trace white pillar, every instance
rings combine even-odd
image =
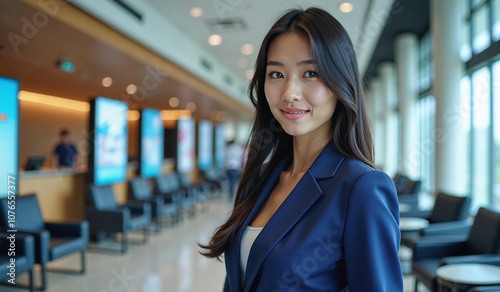
[[[461,142],[460,135],[460,124],[455,117],[450,117],[450,112],[460,112],[460,83],[463,71],[463,65],[460,59],[461,29],[460,1],[452,0],[432,0],[431,5],[431,33],[434,46],[433,54],[435,78],[432,87],[432,91],[436,101],[435,172],[435,190],[453,193],[464,193],[458,181],[460,174],[459,161],[467,158],[460,155],[459,147]]]
[[[397,104],[397,76],[394,63],[390,62],[384,62],[379,65],[379,72],[384,102],[383,103],[384,109],[383,109],[385,141],[384,142],[385,158],[384,169],[391,177],[397,172],[398,147],[397,136],[398,128],[398,124],[395,118],[395,108]]]
[[[384,127],[385,125],[383,115],[384,102],[385,102],[382,91],[381,83],[378,78],[373,78],[370,83],[370,93],[372,101],[372,114],[371,118],[372,128],[373,142],[375,150],[375,164],[379,167],[383,169],[385,168],[385,134]]]
[[[418,39],[415,34],[405,33],[397,36],[395,44],[395,56],[398,75],[398,101],[400,129],[399,130],[399,165],[398,170],[415,179],[417,178],[419,173],[420,156],[418,152],[417,129],[415,120],[416,116],[416,105],[418,93]]]

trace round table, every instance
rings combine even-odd
[[[452,264],[439,267],[436,271],[437,279],[440,292],[445,286],[455,292],[466,291],[470,288],[476,286],[481,286],[496,285],[500,284],[500,267],[486,264],[465,263],[463,264]]]
[[[428,220],[422,218],[412,217],[400,217],[399,227],[402,232],[414,231],[418,231],[426,228],[429,224]]]

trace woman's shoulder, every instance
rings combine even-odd
[[[364,181],[372,181],[372,180],[383,183],[392,183],[392,179],[383,171],[376,169],[369,165],[355,158],[345,157],[343,162],[339,169],[340,172],[345,174],[349,176],[351,181],[355,183],[361,180]]]

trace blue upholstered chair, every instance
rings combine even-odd
[[[14,275],[16,278],[20,275],[27,272],[29,273],[29,284],[28,289],[32,292],[36,289],[34,289],[33,269],[35,262],[35,241],[33,236],[27,234],[15,233],[15,256],[10,256],[9,251],[11,242],[10,237],[12,233],[8,233],[0,232],[0,281],[3,281],[11,279],[10,272],[11,258],[15,258],[15,271]],[[17,278],[16,280],[15,286],[19,287]],[[9,286],[13,284],[7,282]]]
[[[121,252],[125,253],[127,249],[127,235],[129,231],[143,229],[143,243],[147,242],[149,234],[148,229],[151,222],[151,205],[146,202],[129,202],[124,205],[118,205],[111,185],[101,186],[90,184],[88,190],[90,206],[86,207],[86,219],[88,220],[90,228],[90,233],[94,235],[100,233],[120,233],[124,236],[121,241]]]
[[[49,261],[55,260],[77,252],[81,253],[81,269],[77,273],[85,273],[85,253],[88,247],[89,235],[89,229],[88,222],[84,221],[73,223],[54,223],[44,222],[36,195],[32,194],[24,196],[17,196],[15,202],[15,210],[16,214],[15,227],[18,232],[28,233],[34,236],[35,242],[35,262],[41,265],[42,283],[40,290],[45,290],[47,286],[46,265]],[[8,226],[8,216],[9,206],[7,198],[0,199],[1,224],[4,228]]]
[[[141,177],[137,177],[129,181],[132,199],[136,201],[147,202],[151,203],[152,211],[152,217],[155,223],[157,233],[161,228],[162,219],[170,217],[170,218],[179,219],[180,209],[180,197],[174,193],[173,195],[164,195],[154,194],[149,181],[145,178]]]
[[[413,273],[415,276],[415,292],[420,281],[432,291],[437,291],[438,288],[436,274],[436,269],[440,266],[457,263],[475,263],[494,264],[500,261],[500,212],[485,208],[480,208],[474,220],[474,222],[467,237],[459,236],[427,237],[414,241],[410,245],[413,251],[412,266]]]

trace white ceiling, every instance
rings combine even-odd
[[[207,0],[144,0],[172,23],[198,43],[204,49],[230,70],[235,73],[237,78],[243,81],[248,82],[245,78],[245,72],[254,66],[258,48],[265,34],[271,26],[284,11],[293,8],[306,8],[312,6],[319,7],[328,11],[341,22],[348,32],[356,49],[361,71],[363,73],[370,59],[377,40],[389,14],[394,0],[350,0],[354,7],[353,11],[349,13],[340,13],[339,6],[344,0]],[[236,29],[228,31],[212,31],[207,23],[213,20],[225,20],[239,17],[246,25],[246,29]],[[208,44],[208,37],[213,34],[221,34],[223,41],[219,46],[212,46]],[[255,48],[255,52],[249,56],[243,55],[240,50],[243,44],[252,44]],[[203,8],[203,15],[197,18],[191,17],[188,12],[194,7]],[[243,68],[237,67],[238,58],[247,58],[248,64]]]

